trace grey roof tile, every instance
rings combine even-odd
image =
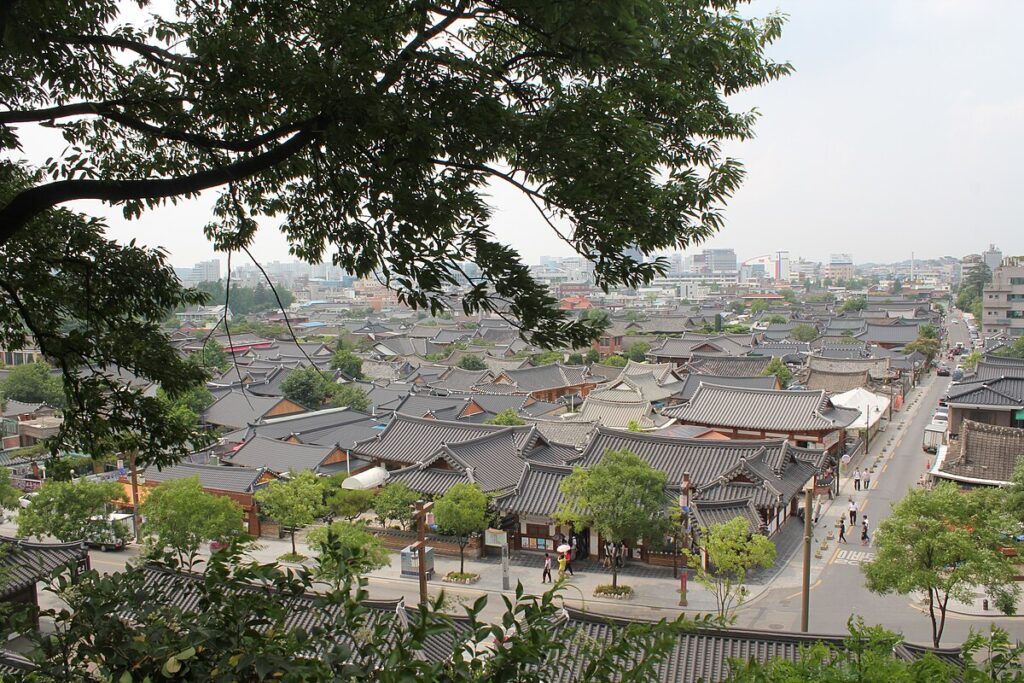
[[[834,407],[823,391],[804,391],[749,389],[702,384],[687,404],[664,409],[662,413],[686,423],[785,433],[842,429],[856,419],[856,412]]]
[[[261,436],[255,436],[237,450],[230,454],[228,460],[231,464],[257,468],[266,468],[276,473],[286,473],[292,470],[299,472],[310,470],[315,471],[322,462],[335,450],[335,446],[322,446],[302,444],[294,444]]]
[[[148,481],[157,482],[164,482],[197,477],[203,488],[241,493],[252,493],[255,489],[259,479],[264,473],[264,469],[239,466],[228,466],[206,465],[187,463],[180,463],[161,469],[155,466],[148,467],[145,471],[145,476]]]

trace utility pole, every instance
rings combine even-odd
[[[417,551],[418,561],[418,571],[420,595],[420,604],[427,605],[429,597],[427,591],[426,564],[426,543],[425,539],[426,521],[427,513],[431,511],[433,507],[433,502],[426,502],[420,500],[415,503],[414,519],[417,521],[417,540],[411,547]]]
[[[133,448],[129,452],[129,462],[131,485],[133,512],[133,528],[136,544],[141,543],[141,517],[139,511],[139,495],[137,465],[137,459],[138,449]]]
[[[812,533],[812,513],[811,509],[813,488],[808,486],[805,490],[804,517],[804,543],[801,618],[801,632],[807,632],[809,624],[809,606],[810,572]]]

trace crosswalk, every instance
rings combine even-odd
[[[833,561],[837,564],[844,564],[858,566],[863,563],[871,560],[875,557],[873,552],[846,550],[839,550],[836,555]]]

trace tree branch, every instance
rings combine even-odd
[[[131,200],[154,199],[190,194],[249,177],[274,166],[297,153],[316,137],[310,127],[305,127],[281,144],[269,150],[218,168],[209,169],[185,176],[139,180],[99,180],[83,179],[63,180],[36,186],[19,192],[0,212],[0,246],[6,243],[34,217],[44,211],[65,202],[83,199],[95,199],[113,203]]]
[[[173,62],[181,64],[189,64],[198,62],[197,58],[174,53],[168,50],[154,46],[122,36],[98,35],[78,35],[62,40],[55,36],[49,35],[49,39],[70,44],[102,46],[121,49],[133,52],[153,63],[170,68],[178,68]]]

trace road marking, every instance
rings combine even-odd
[[[826,564],[831,565],[835,560],[837,556],[841,549],[837,547]]]
[[[888,468],[889,464],[890,461],[886,461],[886,462],[882,467],[880,471],[880,474],[885,473],[886,469]]]
[[[789,596],[783,598],[782,601],[790,600],[794,598],[802,595],[803,591],[801,590]],[[822,579],[820,577],[815,583],[811,585],[809,589],[813,590],[817,587],[822,583]]]
[[[839,564],[844,564],[858,566],[865,562],[872,560],[875,554],[871,552],[848,550],[839,550],[836,555],[835,562]]]

